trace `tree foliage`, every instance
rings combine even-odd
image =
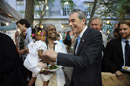
[[[46,8],[48,4],[48,2],[53,3],[55,1],[53,0],[35,0],[35,5],[36,3],[39,7],[39,16],[40,14],[39,26],[41,26],[44,15],[46,11]],[[42,5],[41,6],[41,4],[42,4]]]
[[[99,0],[96,11],[96,13],[102,16],[107,17],[107,16],[111,17],[115,17],[120,19],[124,19],[122,18],[126,17],[126,14],[127,16],[130,12],[130,0]]]

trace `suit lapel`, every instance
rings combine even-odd
[[[85,32],[84,32],[82,37],[80,41],[79,47],[77,51],[78,56],[81,50],[84,45],[85,44],[87,43],[84,43],[86,39],[87,41],[88,37],[87,35],[89,34],[90,29],[88,27]]]

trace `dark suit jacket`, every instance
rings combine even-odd
[[[122,67],[124,62],[123,58],[122,47],[121,42],[121,38],[117,38],[119,39],[114,39],[112,40],[107,44],[103,58],[103,63],[102,61],[103,65],[102,63],[103,71],[107,72],[110,72],[114,73],[118,70],[121,70],[121,66]]]
[[[0,33],[0,86],[24,86],[23,83],[24,85],[24,80],[22,70],[23,65],[22,67],[22,61],[20,59],[19,54],[18,54],[15,46],[11,38],[8,36],[4,34]]]
[[[88,28],[87,29],[84,33],[81,39],[79,47],[77,51],[77,54],[75,55],[70,54],[66,54],[58,53],[57,62],[60,65],[73,67],[74,69],[73,68],[72,81],[72,86],[102,86],[101,83],[101,66],[102,50],[102,36],[100,32],[96,30]]]

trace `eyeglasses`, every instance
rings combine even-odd
[[[49,29],[47,30],[49,31],[56,31],[56,28],[51,28]]]

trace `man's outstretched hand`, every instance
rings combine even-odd
[[[52,49],[48,50],[46,50],[43,54],[43,56],[45,56],[49,58],[51,60],[55,62],[56,62],[57,54],[57,52]]]

